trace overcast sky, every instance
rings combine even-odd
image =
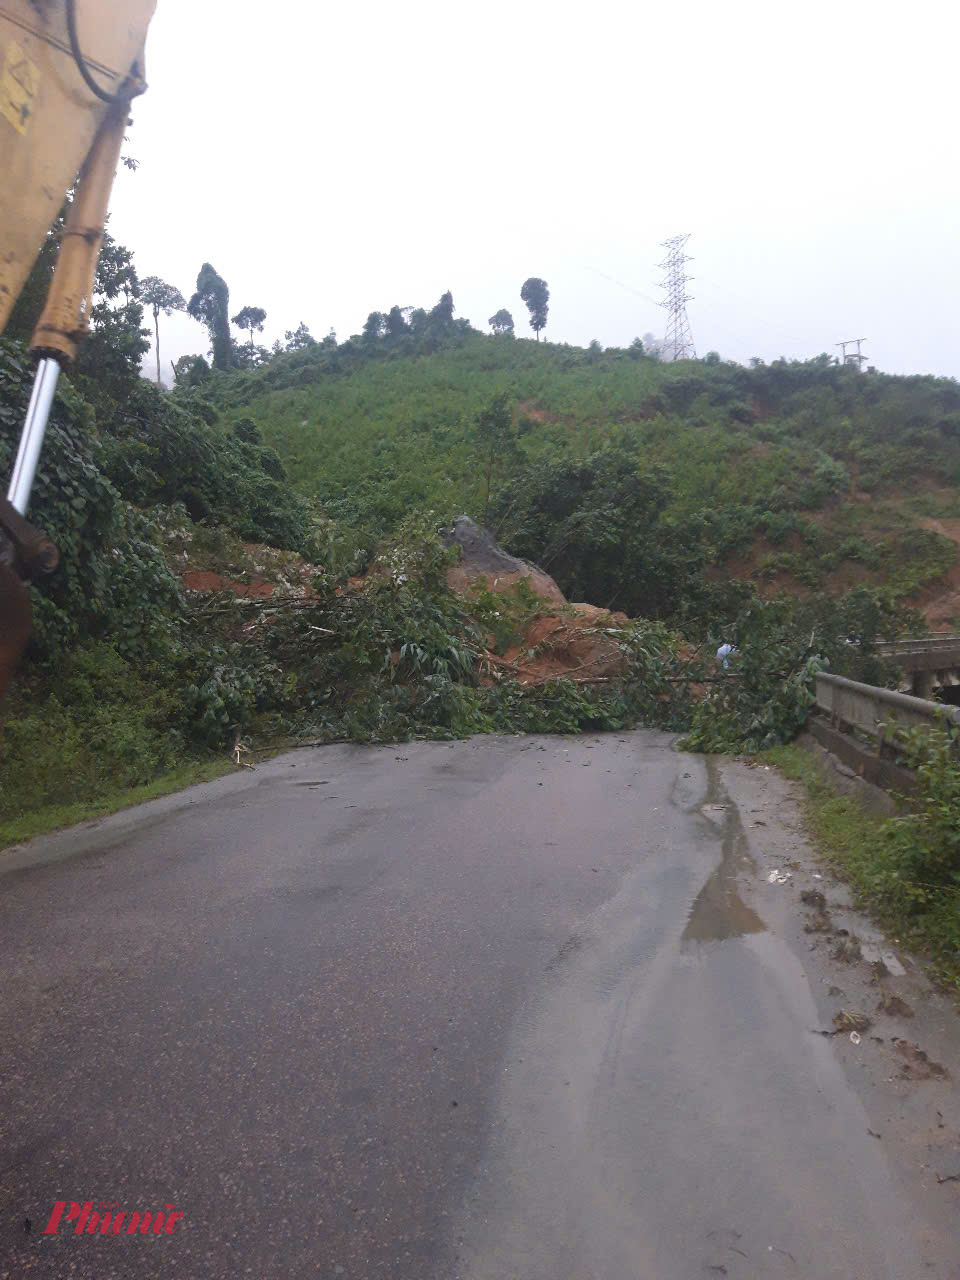
[[[658,5],[519,0],[317,4],[303,0],[159,0],[147,47],[148,94],[136,103],[127,151],[141,162],[138,172],[118,174],[110,228],[135,254],[139,273],[160,275],[190,297],[201,262],[209,260],[230,285],[232,314],[248,303],[266,308],[266,344],[303,320],[319,338],[332,326],[341,340],[359,331],[368,312],[396,305],[431,305],[449,287],[460,315],[481,328],[500,306],[513,312],[519,334],[529,334],[519,286],[531,274],[547,279],[551,293],[548,339],[621,346],[649,330],[663,334],[665,313],[655,305],[664,238],[690,231],[690,319],[698,354],[714,349],[730,359],[806,357],[862,335],[871,361],[885,371],[960,375],[957,83],[959,20],[955,3],[876,4],[785,2]],[[164,359],[208,347],[203,330],[187,317],[173,317],[161,329]]]

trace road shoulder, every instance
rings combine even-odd
[[[742,896],[794,953],[804,968],[820,1019],[809,1034],[827,1037],[870,1118],[870,1134],[882,1149],[924,1227],[932,1257],[957,1255],[956,1224],[960,1216],[960,1097],[955,1078],[960,1060],[960,1017],[951,996],[933,985],[919,962],[854,906],[852,892],[821,857],[804,821],[805,793],[802,784],[786,778],[771,766],[747,761],[722,760],[720,774],[743,833],[745,857],[739,876]]]

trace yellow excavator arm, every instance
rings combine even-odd
[[[57,566],[57,548],[24,519],[60,366],[72,359],[89,323],[92,289],[110,193],[127,124],[130,100],[145,89],[143,48],[156,0],[0,0],[0,333],[70,190],[74,188],[48,299],[30,346],[41,357],[30,405],[6,496],[0,496],[0,694],[6,686],[29,635],[30,611],[24,580]]]
[[[146,87],[143,78],[143,46],[156,0],[0,0],[0,299],[0,332],[69,191],[84,165],[98,132],[111,113],[126,113],[130,99]]]

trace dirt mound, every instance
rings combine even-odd
[[[544,609],[529,616],[515,642],[501,656],[489,649],[482,663],[488,680],[514,679],[525,685],[538,685],[559,677],[581,683],[604,681],[623,674],[627,661],[613,632],[630,622],[624,613],[613,614],[592,604],[569,604],[557,584],[547,573],[501,549],[490,533],[467,516],[461,516],[441,535],[446,544],[461,547],[461,561],[447,572],[449,587],[467,598],[484,588],[506,597],[515,596],[515,585],[521,582],[544,602]]]
[[[603,681],[625,674],[626,659],[616,636],[610,633],[626,626],[629,622],[625,614],[614,614],[590,605],[570,605],[564,611],[541,614],[531,622],[520,644],[511,647],[499,658],[487,655],[499,678],[509,676],[524,685],[538,685],[553,679],[564,678],[579,683]]]
[[[180,579],[185,590],[195,592],[230,591],[242,598],[269,598],[273,596],[274,586],[261,580],[245,582],[210,571],[188,569],[181,572]]]
[[[497,544],[489,532],[478,525],[469,516],[461,515],[454,522],[452,527],[441,532],[441,537],[446,544],[460,546],[462,554],[458,564],[448,570],[447,578],[450,588],[460,594],[467,594],[470,588],[484,587],[496,593],[506,592],[522,578],[533,592],[545,600],[557,605],[566,605],[565,598],[552,577],[536,567],[503,551]]]
[[[229,591],[242,598],[308,598],[314,595],[313,580],[323,570],[292,552],[283,551],[261,544],[243,543],[241,554],[231,558],[231,562],[217,567],[226,573],[207,567],[191,566],[189,552],[185,563],[175,559],[171,566],[178,575],[185,590],[198,593]]]

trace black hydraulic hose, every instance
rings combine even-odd
[[[77,67],[85,83],[91,92],[100,100],[112,106],[119,105],[127,101],[130,95],[118,94],[111,94],[95,81],[90,72],[79,45],[76,20],[76,0],[66,0],[66,8],[67,26],[71,52]]]

